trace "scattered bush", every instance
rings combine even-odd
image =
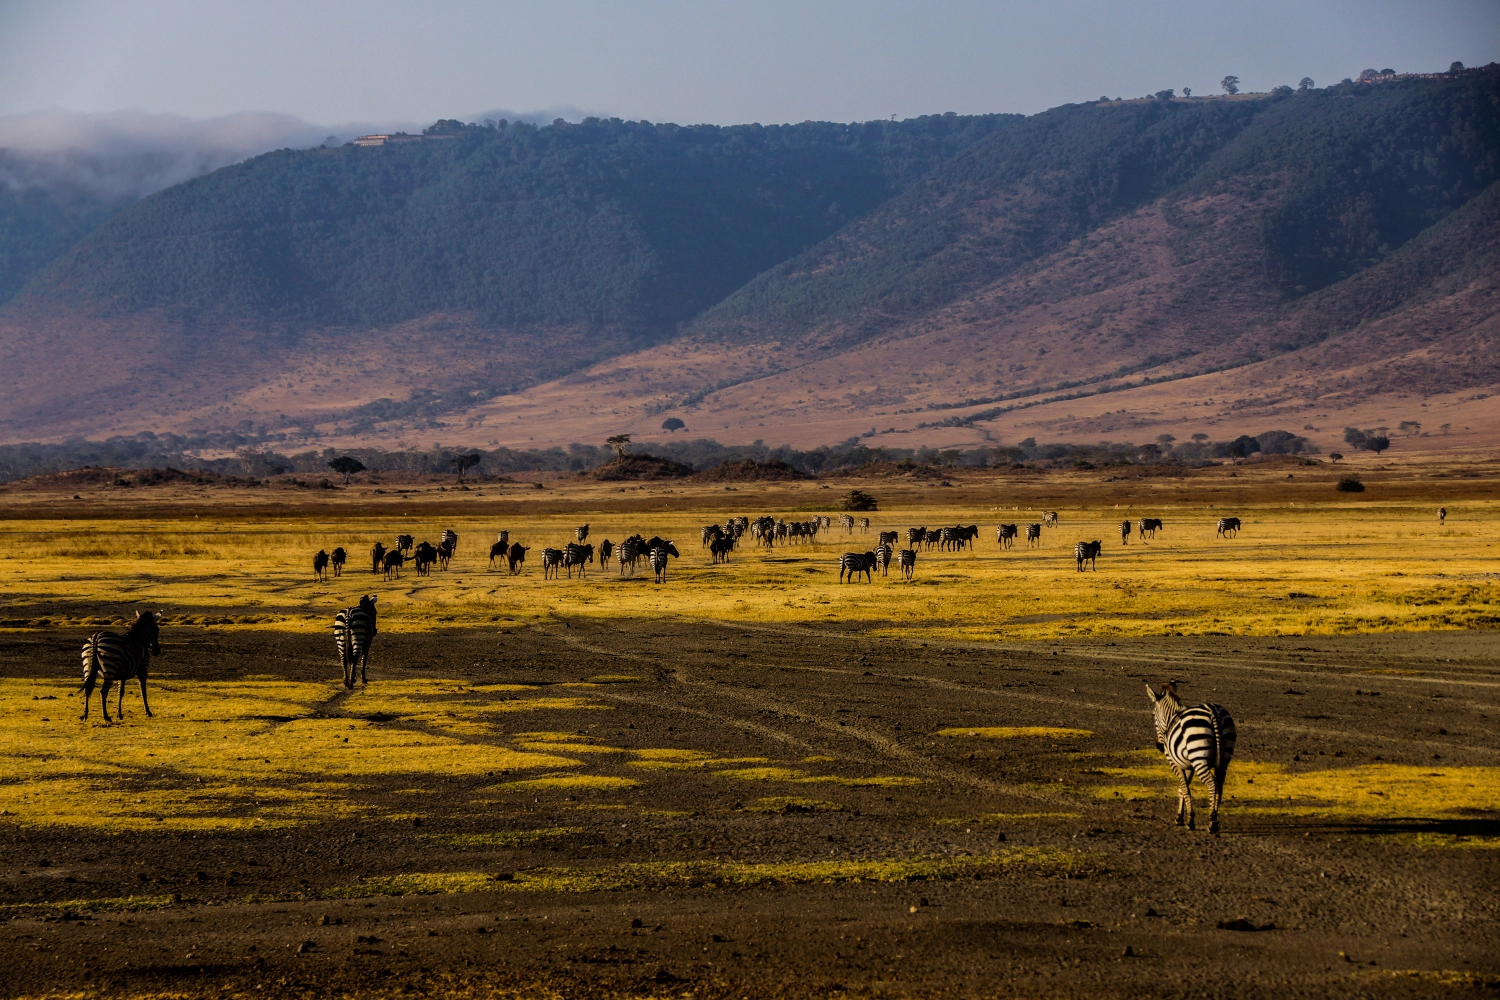
[[[846,511],[865,512],[878,510],[878,504],[875,498],[865,492],[856,489],[845,493],[841,499],[840,510]]]
[[[1357,493],[1364,492],[1366,488],[1358,476],[1352,475],[1341,477],[1336,484],[1336,490],[1340,492]]]

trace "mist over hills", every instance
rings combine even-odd
[[[445,138],[382,147],[279,150],[175,186],[118,211],[53,261],[0,311],[0,407],[9,440],[142,429],[294,432],[313,442],[415,439],[540,446],[625,430],[649,435],[668,413],[731,440],[768,437],[810,447],[857,433],[893,445],[989,441],[1020,407],[1037,430],[1063,437],[1160,429],[1223,415],[1171,407],[1233,389],[1241,414],[1359,409],[1414,388],[1434,398],[1500,382],[1494,359],[1500,154],[1500,71],[1492,67],[1454,75],[1230,98],[1117,101],[1068,106],[1033,116],[946,116],[851,125],[684,127],[594,118],[570,125],[434,126]],[[90,409],[69,404],[66,378],[48,366],[59,343],[105,391]],[[1077,399],[1102,393],[1153,400],[1151,414],[1080,414]]]

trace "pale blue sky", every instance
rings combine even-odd
[[[866,119],[937,112],[1035,112],[1060,104],[1109,96],[1135,96],[1168,87],[1212,94],[1225,74],[1238,74],[1246,90],[1261,90],[1311,75],[1321,86],[1369,67],[1440,71],[1456,58],[1474,66],[1500,58],[1500,3],[1495,0],[1239,2],[882,2],[556,2],[282,2],[0,0],[0,116],[52,107],[88,113],[130,108],[203,117],[248,110],[285,112],[318,123],[422,121],[451,116],[471,118],[498,107],[525,111],[562,107],[654,121],[734,123]]]

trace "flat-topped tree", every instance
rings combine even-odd
[[[348,485],[350,477],[354,474],[365,470],[366,466],[359,460],[351,456],[339,456],[332,460],[328,464],[330,468],[344,476],[344,484]]]
[[[631,434],[620,434],[607,438],[605,443],[615,450],[617,456],[617,460],[623,461],[628,452],[628,447],[631,442]]]
[[[477,453],[469,453],[451,457],[449,462],[457,470],[459,482],[462,482],[465,471],[480,464],[482,456]]]

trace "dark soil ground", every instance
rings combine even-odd
[[[20,827],[0,818],[0,904],[175,892],[181,900],[159,910],[112,913],[23,908],[0,918],[0,995],[607,996],[1424,997],[1500,988],[1500,850],[1415,846],[1406,833],[1500,836],[1500,815],[1477,811],[1460,820],[1371,822],[1338,814],[1252,815],[1227,802],[1220,837],[1173,826],[1171,798],[1098,798],[1090,756],[1150,749],[1153,737],[1141,679],[1178,679],[1188,696],[1225,703],[1239,720],[1241,759],[1313,770],[1373,763],[1493,768],[1500,764],[1500,635],[1479,632],[1357,637],[1177,638],[968,647],[874,641],[846,631],[624,621],[545,623],[500,637],[491,632],[383,636],[371,680],[425,676],[549,684],[603,673],[645,678],[597,690],[615,710],[591,713],[589,735],[619,747],[685,747],[733,757],[828,758],[838,774],[918,776],[909,788],[732,781],[698,770],[662,771],[634,790],[539,792],[502,808],[476,809],[470,778],[438,782],[424,804],[423,823],[334,820],[283,830],[217,834],[105,834]],[[803,862],[935,856],[959,859],[1024,847],[1053,847],[1072,860],[944,880],[740,884],[710,877],[594,892],[482,892],[345,899],[318,896],[368,877],[417,872],[507,872],[677,861]],[[169,637],[175,670],[206,683],[247,674],[327,678],[326,636],[177,630]],[[0,652],[0,675],[72,676],[75,637],[15,634]],[[945,726],[1068,726],[1095,732],[1093,739],[966,740],[934,735]],[[446,846],[429,834],[569,827],[583,831],[514,848]],[[576,731],[580,714],[535,712],[518,729]],[[756,806],[771,796],[811,796],[828,804],[799,812]]]

